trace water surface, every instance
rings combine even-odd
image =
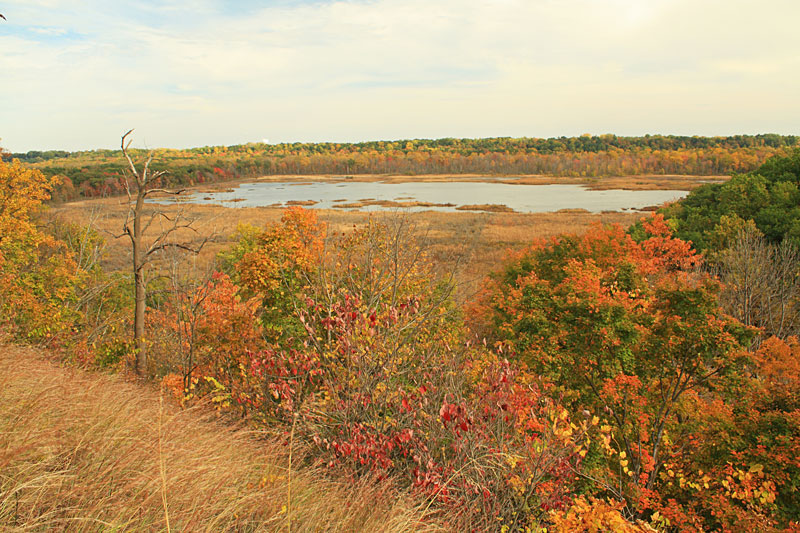
[[[636,210],[685,197],[688,191],[676,190],[593,190],[583,186],[570,184],[530,185],[489,182],[452,182],[410,182],[400,183],[366,182],[269,182],[243,183],[231,191],[207,192],[195,192],[181,197],[181,201],[200,204],[219,204],[229,207],[252,207],[285,205],[289,202],[313,201],[318,203],[306,207],[319,208],[331,208],[365,200],[405,202],[415,201],[438,204],[454,204],[449,206],[423,207],[407,207],[412,211],[456,211],[458,206],[482,204],[505,205],[517,212],[530,213],[557,211],[563,209],[584,209],[590,212]],[[395,210],[396,206],[368,205],[347,210]]]

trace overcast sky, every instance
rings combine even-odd
[[[0,0],[0,53],[0,145],[13,151],[117,147],[121,133],[136,127],[136,146],[186,147],[262,141],[349,141],[416,138],[511,136],[546,137],[587,133],[722,135],[740,133],[800,134],[800,0],[431,0],[263,1],[181,0],[122,2],[103,0]]]

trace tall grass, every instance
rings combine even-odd
[[[89,374],[55,365],[31,349],[0,346],[0,529],[30,530],[109,531],[429,531],[438,529],[408,497],[394,490],[389,483],[333,481],[307,469],[288,470],[289,456],[287,448],[242,429],[232,429],[216,421],[213,412],[201,409],[182,410],[161,399],[158,391],[111,376]]]

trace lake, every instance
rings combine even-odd
[[[338,208],[348,210],[394,210],[401,208],[413,211],[457,211],[471,205],[471,210],[492,210],[475,206],[495,205],[504,206],[522,213],[552,212],[564,209],[583,209],[591,212],[637,210],[682,198],[689,192],[680,190],[595,190],[579,185],[566,184],[534,185],[485,182],[450,182],[270,182],[243,183],[231,191],[196,192],[180,197],[179,201],[200,204],[217,204],[233,208],[238,207],[285,206],[289,203],[316,202],[310,208]],[[157,202],[170,202],[170,198],[159,198]],[[419,206],[414,203],[434,204]]]

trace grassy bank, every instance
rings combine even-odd
[[[334,482],[308,470],[288,470],[287,447],[263,439],[243,429],[232,429],[216,421],[212,411],[201,409],[180,410],[154,389],[112,376],[90,374],[58,366],[32,349],[0,346],[0,529],[92,531],[406,531],[436,530],[429,520],[422,523],[423,513],[408,499],[392,490],[389,484]]]

